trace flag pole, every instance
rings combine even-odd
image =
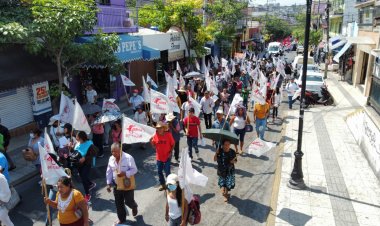
[[[42,178],[42,184],[44,196],[46,198],[48,198],[46,183],[45,178]],[[52,222],[50,213],[50,209],[48,204],[46,204],[47,215],[49,224],[49,226],[52,226]]]

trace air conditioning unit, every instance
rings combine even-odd
[[[129,18],[125,18],[123,22],[123,27],[133,27],[134,26],[134,22],[133,19]]]

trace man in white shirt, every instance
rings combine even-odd
[[[206,129],[210,129],[212,125],[212,121],[211,120],[213,109],[215,105],[215,104],[212,98],[210,98],[210,95],[208,90],[207,92],[206,90],[205,95],[201,100],[200,102],[204,116]]]
[[[7,203],[9,201],[11,197],[11,193],[8,182],[4,175],[2,174],[3,170],[2,166],[0,166],[0,210],[0,221],[2,225],[10,226],[14,226],[14,225],[10,219],[8,214],[8,210],[3,204],[3,203]]]
[[[88,84],[86,88],[86,95],[87,103],[92,104],[96,104],[97,100],[97,92],[94,90],[92,85],[90,84]]]
[[[59,140],[64,134],[64,124],[62,123],[59,124],[59,121],[57,116],[52,116],[50,119],[49,126],[51,126],[50,129],[50,136],[51,136],[53,140],[53,144],[56,151],[58,149],[60,144]]]
[[[292,77],[290,81],[286,86],[286,90],[288,95],[288,99],[289,109],[292,109],[292,105],[294,101],[293,98],[293,97],[295,93],[299,88],[297,84],[294,82],[294,78]]]
[[[134,96],[130,97],[129,101],[129,105],[132,105],[133,109],[134,114],[137,110],[137,107],[143,104],[144,102],[144,98],[140,95],[137,93],[140,92],[136,89],[134,89],[133,91],[133,95]]]
[[[109,160],[106,172],[107,191],[111,192],[113,186],[113,191],[115,199],[117,214],[119,220],[118,224],[123,224],[126,220],[126,214],[125,205],[132,209],[132,214],[135,218],[138,212],[138,206],[134,199],[135,180],[134,176],[138,171],[133,157],[126,153],[121,151],[119,143],[113,143],[111,146],[111,151],[112,155]],[[129,179],[131,187],[130,190],[118,190],[116,186],[116,177],[124,177],[128,180]]]

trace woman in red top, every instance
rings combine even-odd
[[[159,179],[161,186],[158,191],[162,191],[166,189],[165,183],[165,179],[163,173],[164,170],[167,177],[170,173],[171,157],[175,144],[175,142],[170,132],[166,132],[167,130],[167,125],[161,122],[158,122],[156,126],[156,132],[154,136],[152,137],[151,142],[152,146],[156,149],[156,153],[157,167]]]

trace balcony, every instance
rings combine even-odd
[[[93,31],[88,34],[95,34],[101,31],[104,33],[133,33],[138,31],[137,22],[135,26],[135,20],[129,16],[130,12],[126,11],[125,7],[112,6],[104,5],[98,5],[99,11],[97,14],[97,25],[95,26]]]
[[[368,6],[374,5],[375,2],[378,2],[378,0],[374,1],[376,0],[357,0],[356,3],[355,8],[360,8]]]

